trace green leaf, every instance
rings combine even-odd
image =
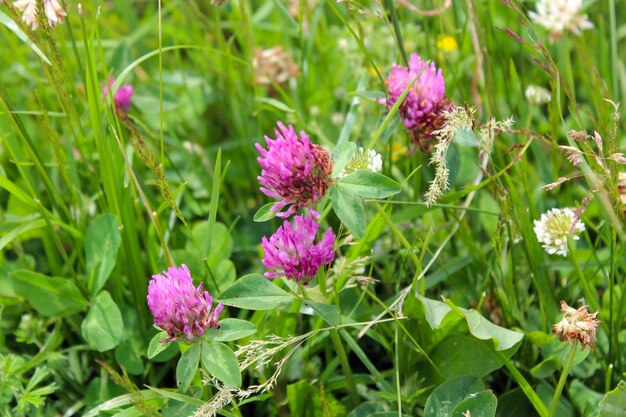
[[[218,222],[214,224],[212,233],[209,232],[209,221],[203,221],[196,224],[192,227],[192,235],[200,247],[202,253],[207,259],[209,266],[213,269],[217,267],[218,263],[222,260],[230,258],[232,253],[233,243],[229,230],[224,224]],[[197,250],[190,241],[186,246],[188,251],[196,254]],[[211,234],[213,237],[212,241],[208,240]]]
[[[255,214],[253,218],[254,223],[255,222],[264,222],[269,220],[275,217],[276,213],[270,210],[275,204],[275,202],[271,202],[262,206]]]
[[[473,393],[484,390],[484,386],[479,377],[467,375],[450,379],[437,387],[428,398],[424,410],[424,417],[450,417],[456,406]]]
[[[296,111],[295,110],[289,107],[289,106],[282,102],[278,100],[270,98],[264,97],[255,97],[255,99],[259,102],[266,104],[279,110],[289,113],[293,113]]]
[[[365,236],[366,228],[367,225],[361,199],[353,192],[342,187],[335,186],[331,188],[331,198],[333,208],[337,216],[341,221],[353,234],[355,238],[360,239]]]
[[[478,311],[461,308],[454,305],[450,300],[446,300],[446,303],[441,302],[417,295],[417,299],[421,302],[424,308],[427,321],[433,329],[437,329],[445,318],[452,312],[453,315],[460,315],[466,320],[470,333],[475,337],[482,340],[493,340],[495,344],[496,349],[503,351],[514,347],[520,342],[524,335],[520,333],[503,328],[492,323],[479,314]]]
[[[243,277],[238,280],[231,286],[221,293],[219,301],[226,305],[234,307],[252,310],[268,310],[284,306],[292,302],[294,297],[280,288],[268,279],[258,274],[251,274]]]
[[[438,329],[445,318],[452,309],[451,307],[444,303],[424,297],[418,295],[417,298],[423,304],[426,319],[432,329]]]
[[[521,341],[523,337],[522,333],[515,332],[496,325],[487,320],[475,310],[462,309],[469,327],[470,333],[477,338],[483,340],[494,340],[496,343],[496,350],[507,350],[513,347]]]
[[[102,291],[96,296],[90,309],[81,326],[81,330],[83,337],[87,342],[91,348],[100,352],[106,351],[115,348],[120,342],[123,335],[123,320],[119,309],[108,292]]]
[[[161,389],[147,385],[145,385],[148,389],[153,391],[167,398],[199,407],[204,405],[204,401],[169,390]]]
[[[332,153],[333,167],[333,171],[331,177],[336,178],[341,172],[353,156],[356,150],[356,144],[353,142],[344,142],[339,144],[333,149]]]
[[[220,329],[211,328],[206,331],[205,336],[207,340],[218,342],[232,341],[240,339],[256,333],[256,326],[250,322],[245,320],[230,318],[219,321]]]
[[[3,235],[0,239],[0,251],[19,236],[30,231],[47,226],[44,219],[33,219],[33,220],[25,222],[19,225],[7,232],[3,230]]]
[[[219,288],[227,288],[231,285],[236,281],[236,271],[234,263],[229,259],[222,259],[217,265],[213,272],[214,277],[217,284]]]
[[[541,347],[541,353],[544,360],[532,368],[530,372],[536,378],[547,378],[564,367],[569,355],[571,344],[561,342],[558,337],[550,336],[551,339],[549,343]],[[572,366],[576,366],[584,361],[590,353],[590,349],[586,349],[582,350],[577,350],[575,354]]]
[[[287,401],[289,409],[289,415],[301,417],[324,417],[320,396],[318,390],[311,384],[305,381],[300,381],[287,386]]]
[[[499,407],[497,411],[497,417],[528,417],[537,415],[535,410],[521,388],[516,388],[512,390],[508,390],[498,398],[498,403]]]
[[[184,351],[178,362],[176,369],[176,379],[179,390],[183,393],[187,391],[197,371],[200,360],[201,350],[201,343],[195,343],[188,349]]]
[[[464,417],[468,416],[475,417],[494,417],[496,412],[497,404],[497,398],[491,391],[487,390],[475,394],[471,394],[470,397],[464,400],[456,406],[450,417]]]
[[[14,33],[19,39],[30,47],[46,64],[51,65],[50,61],[48,59],[45,55],[28,37],[17,25],[11,18],[4,13],[0,11],[0,23],[7,27],[10,31]]]
[[[626,415],[626,382],[622,380],[615,389],[605,394],[599,405],[599,412],[598,417],[622,417]]]
[[[144,371],[144,367],[138,347],[131,339],[127,338],[120,343],[115,350],[115,359],[118,364],[122,366],[132,375],[141,375]],[[143,349],[142,345],[141,349]]]
[[[16,294],[24,298],[41,314],[48,317],[62,317],[71,315],[86,309],[88,302],[82,295],[74,283],[70,279],[55,277],[48,277],[41,274],[26,270],[19,270],[11,273],[13,288]]]
[[[457,144],[461,146],[468,147],[479,147],[479,141],[477,136],[472,130],[468,129],[458,129],[453,137],[453,141]]]
[[[100,216],[91,223],[87,231],[86,238],[85,254],[89,276],[89,282],[88,286],[89,290],[92,295],[96,293],[103,287],[114,268],[117,260],[117,253],[121,243],[121,239],[117,217],[113,214],[108,213]]]
[[[222,343],[214,343],[208,344],[204,343],[202,346],[202,364],[210,374],[232,388],[240,388],[242,380],[237,358],[232,350],[226,345]]]
[[[471,337],[457,334],[451,334],[436,346],[431,355],[433,362],[437,364],[445,378],[451,378],[457,376],[470,374],[483,377],[501,367],[502,363],[490,347],[487,346],[484,342]]]
[[[400,192],[401,188],[400,184],[381,174],[366,170],[360,170],[338,180],[337,185],[343,189],[347,189],[356,194],[362,197],[371,198],[385,198],[396,194]]]
[[[587,416],[592,415],[599,409],[599,404],[602,400],[604,396],[600,393],[595,391],[588,387],[580,379],[576,379],[568,384],[568,393],[572,403],[579,412],[579,415]]]
[[[153,401],[159,399],[159,395],[149,390],[142,390],[129,394],[121,395],[106,401],[89,410],[86,414],[85,412],[82,417],[96,417],[109,414],[110,413],[101,413],[104,411],[109,411],[121,408],[122,407],[130,405],[137,402],[137,396],[141,396],[141,401]]]
[[[340,314],[337,306],[325,303],[314,302],[309,300],[305,300],[304,303],[312,308],[315,312],[319,316],[332,326],[336,326],[340,324]]]
[[[351,411],[348,417],[367,417],[371,416],[374,412],[381,412],[386,408],[386,403],[382,401],[376,402],[372,401],[368,401],[361,404],[357,407]]]
[[[154,336],[151,340],[147,352],[147,359],[151,359],[167,348],[170,344],[170,342],[164,343],[163,342],[168,336],[167,332],[161,331]]]

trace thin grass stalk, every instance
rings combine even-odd
[[[570,351],[566,360],[565,365],[558,382],[551,404],[549,412],[548,417],[554,417],[561,395],[563,389],[567,380],[567,377],[572,366],[577,351],[578,343],[575,343],[570,346]]]

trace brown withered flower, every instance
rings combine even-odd
[[[298,66],[294,62],[290,53],[283,50],[281,46],[277,46],[269,49],[258,49],[254,50],[253,63],[255,70],[255,75],[256,83],[260,85],[284,84],[291,78],[297,77],[300,73]]]
[[[561,301],[561,309],[564,314],[562,320],[553,326],[552,334],[559,334],[560,341],[568,341],[571,345],[578,341],[580,342],[582,351],[588,344],[593,352],[596,341],[596,328],[600,325],[600,321],[595,319],[598,313],[589,313],[585,304],[579,308],[575,309],[567,305],[565,301]]]

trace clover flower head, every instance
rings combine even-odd
[[[263,265],[270,271],[265,273],[264,277],[272,279],[284,276],[288,279],[306,284],[314,278],[321,266],[332,262],[334,258],[333,246],[335,241],[335,236],[329,227],[318,244],[313,244],[320,225],[310,216],[301,216],[294,216],[293,224],[286,219],[283,224],[269,239],[262,237],[262,245],[264,252]]]
[[[551,94],[549,90],[543,87],[535,85],[529,85],[525,91],[525,96],[528,102],[533,105],[540,105],[545,104],[550,102],[552,98]]]
[[[219,328],[218,320],[223,308],[223,303],[219,304],[213,308],[213,300],[208,292],[202,290],[202,283],[195,288],[189,270],[184,264],[179,267],[171,267],[160,274],[153,275],[148,287],[147,302],[150,310],[154,317],[154,324],[167,332],[169,337],[166,341],[170,341],[182,338],[193,340],[203,335],[208,328],[212,327]]]
[[[390,74],[386,81],[389,97],[387,103],[389,107],[393,106],[415,77],[422,71],[410,90],[400,108],[400,114],[406,129],[415,129],[425,116],[437,110],[439,104],[445,97],[445,82],[441,70],[436,68],[433,62],[428,63],[424,61],[416,54],[411,54],[408,67],[394,64]]]
[[[578,36],[582,30],[593,28],[593,24],[588,20],[588,16],[580,14],[582,6],[582,0],[539,0],[536,5],[537,12],[530,11],[529,15],[531,19],[548,30],[550,40],[555,41],[561,38],[566,30],[569,30]]]
[[[598,313],[589,313],[586,305],[579,308],[575,309],[567,305],[565,301],[561,301],[561,310],[564,314],[562,320],[553,326],[552,333],[559,334],[560,341],[567,341],[572,344],[579,340],[582,351],[588,344],[592,353],[596,342],[596,328],[600,325],[600,321],[595,319]]]
[[[342,178],[358,170],[367,170],[378,173],[382,170],[382,160],[381,155],[372,149],[366,150],[362,147],[360,147],[338,176],[338,178]]]
[[[266,136],[267,150],[257,143],[256,147],[260,154],[257,159],[262,169],[261,175],[257,177],[261,184],[260,190],[269,197],[280,199],[271,209],[279,217],[286,218],[304,208],[309,208],[323,197],[332,183],[331,175],[333,164],[328,152],[318,145],[312,144],[305,132],[301,130],[299,138],[292,126],[286,127],[280,121],[275,132],[276,138],[272,139]],[[287,205],[291,205],[285,212],[278,212]],[[318,215],[313,210],[312,215]]]
[[[37,0],[19,0],[12,3],[22,14],[23,21],[33,30],[39,29],[39,23],[37,19]],[[43,0],[44,10],[46,16],[51,27],[54,28],[57,24],[62,23],[66,14],[58,0]]]
[[[541,215],[540,220],[533,221],[535,225],[534,230],[540,243],[542,243],[545,250],[550,254],[554,254],[566,256],[568,252],[568,239],[579,240],[578,234],[585,230],[584,224],[579,220],[574,212],[568,208],[560,209],[554,208]]]
[[[129,110],[131,106],[131,100],[134,93],[134,88],[130,85],[122,85],[115,91],[113,96],[115,105],[118,109],[125,112]],[[105,97],[109,95],[109,88],[113,86],[115,79],[114,77],[109,77],[108,85],[105,86],[103,90]]]
[[[289,79],[297,77],[300,73],[298,66],[294,62],[291,54],[283,50],[282,46],[277,46],[267,49],[255,49],[253,57],[253,65],[255,69],[255,80],[257,84],[262,85],[282,84],[286,83]]]

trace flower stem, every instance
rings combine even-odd
[[[571,349],[566,361],[565,366],[563,370],[560,378],[558,382],[550,408],[550,411],[548,417],[553,417],[555,414],[557,406],[569,372],[573,364],[578,344],[577,342],[571,346]]]
[[[356,390],[356,386],[353,379],[351,370],[345,350],[337,330],[332,328],[329,332],[330,337],[339,359],[342,368],[345,375],[348,389],[352,401],[355,408],[359,403],[359,399],[358,394]]]
[[[500,351],[493,349],[494,352],[507,368],[526,396],[540,416],[541,417],[548,417],[548,410],[541,399],[525,378],[505,355]]]

